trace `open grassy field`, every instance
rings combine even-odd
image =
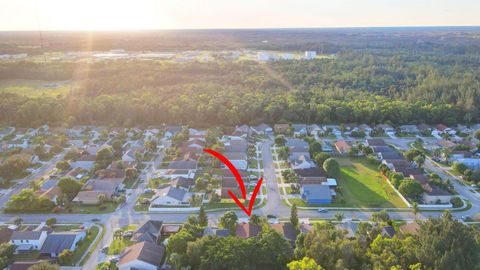
[[[353,207],[406,207],[406,205],[391,186],[384,180],[375,166],[370,164],[363,158],[338,158],[341,168],[341,173],[338,179],[338,183],[341,188],[341,196],[337,199],[337,203],[343,199],[345,203],[344,206]]]
[[[37,80],[12,80],[0,80],[0,93],[5,92],[14,93],[31,97],[35,97],[44,95],[47,96],[56,96],[62,94],[66,94],[75,86],[70,82],[65,81],[63,82],[52,82]]]

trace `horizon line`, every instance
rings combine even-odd
[[[308,27],[267,27],[239,28],[234,27],[230,28],[159,28],[125,29],[49,29],[45,30],[39,29],[25,29],[13,30],[15,29],[0,30],[0,32],[75,32],[139,32],[162,31],[192,31],[233,30],[325,30],[364,29],[397,29],[401,28],[405,29],[424,28],[480,28],[480,25],[400,25],[396,26],[330,26]]]

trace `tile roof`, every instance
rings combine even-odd
[[[243,224],[238,224],[236,228],[236,236],[238,237],[245,238],[256,237],[261,231],[261,227],[258,225],[253,224],[249,223],[241,223]]]

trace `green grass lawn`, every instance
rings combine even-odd
[[[236,203],[232,200],[234,199],[223,199],[218,203],[209,203],[204,205],[204,206],[206,210],[226,208],[238,207]],[[257,194],[257,197],[255,201],[254,207],[258,205],[259,205],[260,201]],[[249,202],[249,200],[247,200],[243,203],[246,208],[248,208]],[[239,200],[242,201],[244,200]]]
[[[134,179],[128,179],[127,181],[127,179],[122,183],[126,186],[124,187],[128,189],[133,189],[137,186],[138,182],[137,180],[139,179],[136,178]]]
[[[107,254],[110,255],[117,255],[121,253],[125,248],[134,244],[136,242],[131,241],[131,238],[127,238],[123,237],[121,238],[117,238],[113,239],[113,240],[110,246],[109,246]],[[121,229],[124,232],[130,230],[134,230],[138,227],[135,225],[130,225]]]
[[[102,205],[104,206],[94,205],[72,205],[71,211],[68,211],[68,213],[75,214],[73,213],[91,214],[108,213],[113,212],[117,208],[118,204],[111,202],[106,202]]]
[[[73,265],[75,265],[81,258],[91,244],[95,239],[98,233],[99,233],[99,229],[95,226],[93,226],[89,231],[86,238],[81,241],[78,245],[74,252],[73,261]]]
[[[343,206],[350,207],[406,207],[406,206],[402,199],[397,195],[395,191],[381,175],[375,165],[371,165],[364,158],[338,158],[341,168],[341,173],[337,180],[341,190],[338,194],[335,205],[344,201]]]

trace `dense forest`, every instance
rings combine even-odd
[[[289,122],[317,123],[350,122],[374,124],[388,122],[393,124],[414,123],[442,123],[446,124],[480,122],[480,46],[469,39],[458,46],[458,41],[432,43],[428,46],[424,43],[417,46],[410,38],[393,46],[396,39],[388,43],[388,39],[358,49],[353,36],[349,44],[340,46],[340,50],[331,57],[307,61],[296,60],[261,63],[250,61],[224,61],[177,63],[130,60],[117,60],[98,62],[59,62],[37,63],[25,61],[2,63],[0,67],[0,79],[17,79],[54,81],[71,80],[75,85],[69,93],[56,96],[27,97],[9,93],[0,93],[0,121],[4,124],[23,126],[34,126],[46,123],[54,125],[67,124],[96,124],[134,126],[143,125],[157,125],[163,123],[181,123],[199,127],[213,125],[226,125]]]

